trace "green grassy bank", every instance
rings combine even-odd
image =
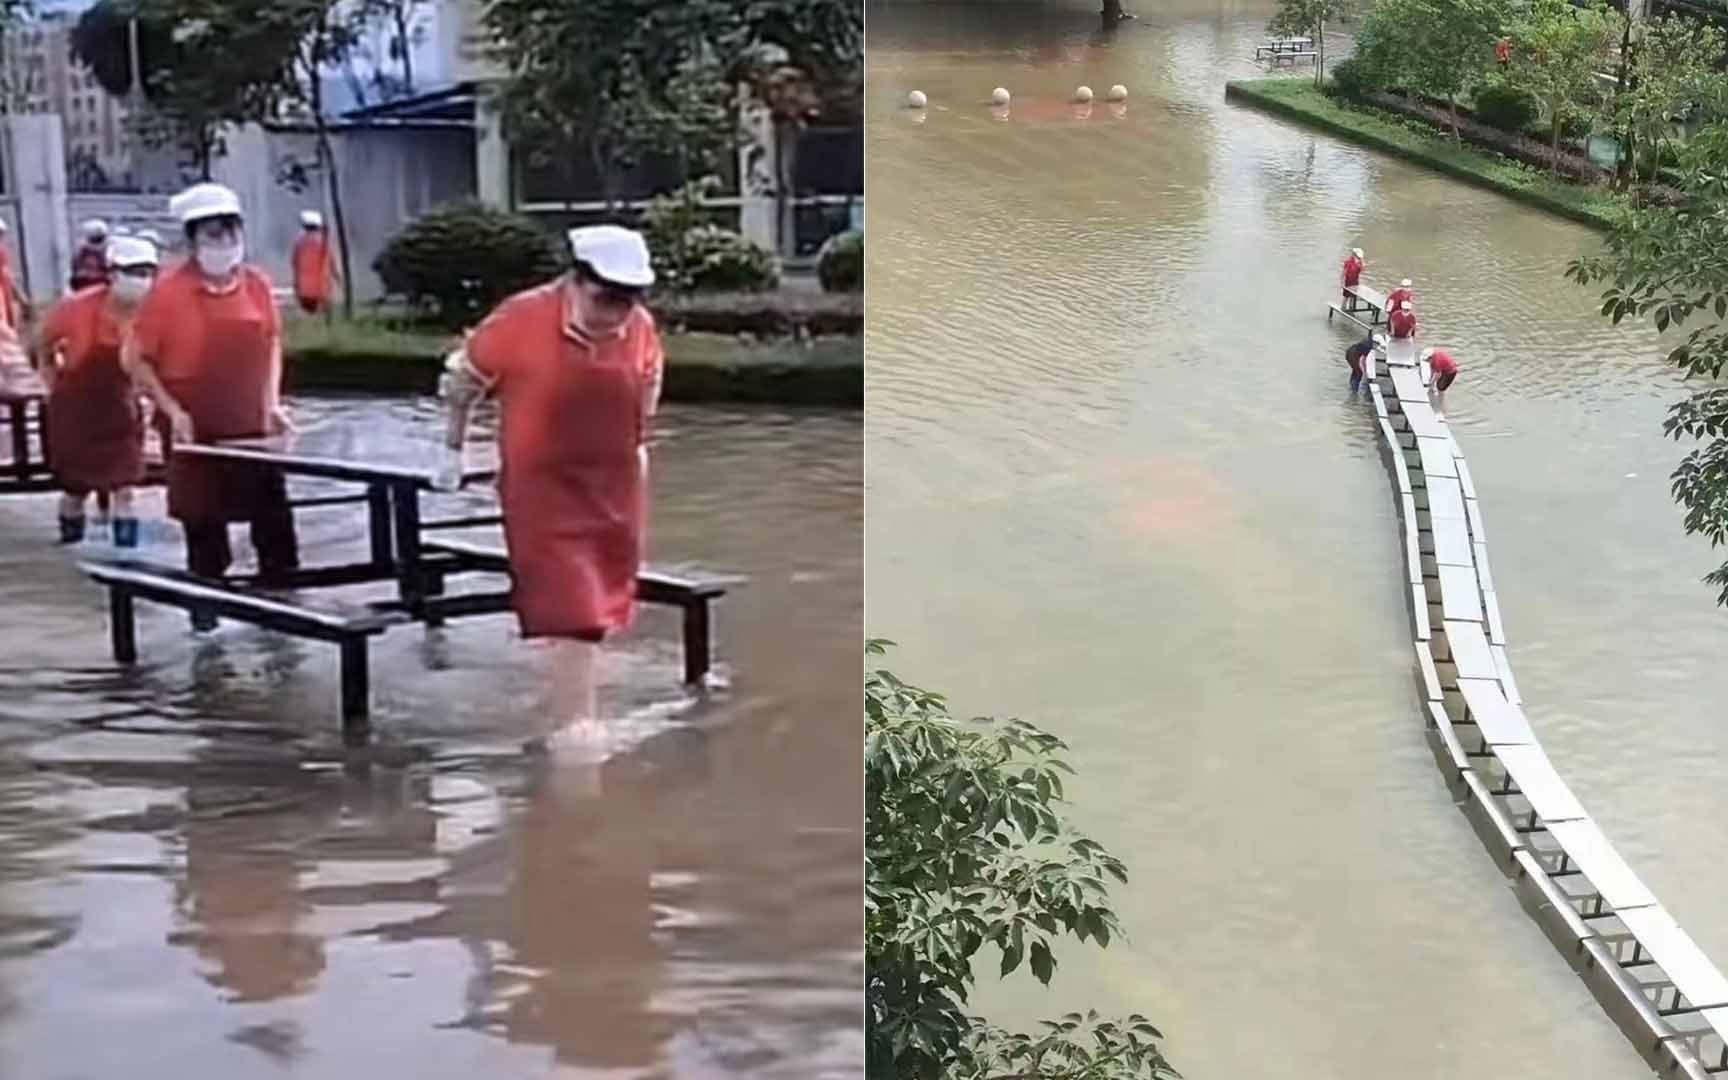
[[[1520,163],[1457,141],[1418,122],[1369,108],[1347,105],[1321,92],[1307,78],[1273,78],[1227,82],[1225,98],[1318,128],[1405,160],[1498,192],[1513,199],[1598,229],[1610,228],[1624,208],[1623,200],[1603,187],[1585,187],[1561,181]]]
[[[669,401],[758,403],[859,407],[863,404],[863,352],[861,336],[824,336],[802,342],[789,338],[749,339],[712,333],[686,332],[666,335],[667,365],[665,395]],[[375,320],[336,321],[328,326],[320,319],[290,318],[285,327],[288,379],[293,389],[308,390],[426,393],[435,389],[444,355],[457,339],[453,334],[399,328]]]

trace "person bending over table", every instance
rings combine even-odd
[[[615,225],[576,228],[567,235],[575,265],[567,275],[503,301],[450,357],[445,382],[448,413],[446,452],[436,485],[448,491],[460,485],[462,451],[470,408],[487,392],[495,394],[501,407],[499,488],[512,576],[512,601],[524,638],[548,639],[553,655],[551,747],[603,755],[606,735],[599,719],[596,667],[598,646],[609,633],[627,627],[633,616],[637,577],[643,557],[647,495],[646,437],[660,394],[664,356],[654,319],[640,301],[655,278],[642,235]]]
[[[236,194],[219,184],[201,183],[172,198],[169,209],[182,223],[192,256],[162,275],[147,297],[123,349],[126,366],[167,419],[174,443],[257,437],[293,430],[280,399],[283,366],[279,316],[267,274],[245,261],[243,212]],[[278,584],[299,567],[298,544],[282,471],[242,462],[220,462],[169,452],[168,511],[185,529],[188,569],[201,576],[220,579],[233,564],[227,526],[246,521],[257,553],[261,583]],[[196,629],[212,629],[214,619],[194,617]]]

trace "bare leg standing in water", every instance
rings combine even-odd
[[[499,488],[512,580],[512,601],[524,638],[549,640],[551,663],[547,747],[582,758],[605,757],[607,733],[598,708],[596,652],[607,635],[628,625],[634,614],[636,581],[643,555],[647,503],[645,438],[658,402],[664,356],[652,317],[640,301],[654,278],[641,234],[615,226],[572,229],[569,238],[575,268],[561,279],[507,298],[448,360],[444,388],[448,405],[445,453],[435,485],[447,490],[460,485],[468,413],[481,396],[496,392],[501,407]]]

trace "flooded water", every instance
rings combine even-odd
[[[1009,1022],[1085,1008],[1147,1013],[1170,1034],[1172,1061],[1188,1075],[1333,1080],[1487,1075],[1633,1077],[1648,1071],[1518,904],[1446,793],[1422,737],[1414,693],[1397,519],[1367,404],[1349,399],[1342,351],[1352,335],[1323,319],[1345,248],[1365,247],[1371,285],[1413,277],[1425,339],[1458,355],[1464,370],[1446,405],[1479,487],[1512,662],[1545,747],[1620,850],[1718,964],[1728,964],[1728,821],[1720,780],[1728,623],[1699,579],[1720,557],[1684,534],[1665,479],[1682,452],[1659,431],[1665,406],[1681,392],[1647,331],[1610,327],[1561,269],[1597,241],[1587,230],[1222,100],[1225,79],[1257,75],[1251,56],[1272,5],[1191,1],[1136,5],[1141,19],[1101,38],[1092,0],[1070,3],[871,6],[867,154],[873,221],[867,387],[870,633],[898,640],[900,673],[952,695],[958,712],[1023,716],[1072,742],[1076,820],[1127,862],[1134,879],[1116,894],[1130,939],[1107,950],[1067,948],[1052,990],[983,975],[982,1005]],[[1101,101],[1082,119],[1065,103],[1077,84],[1132,90],[1120,116]],[[930,95],[924,121],[899,106],[911,88]],[[1005,119],[987,104],[996,85],[1015,94]]]
[[[103,598],[50,543],[51,497],[0,499],[0,1077],[65,1080],[161,1077],[847,1077],[861,1074],[860,832],[861,426],[855,414],[668,408],[658,428],[651,559],[746,576],[718,608],[718,649],[730,687],[696,703],[681,694],[676,616],[653,608],[608,653],[602,701],[627,734],[628,749],[596,770],[530,763],[518,749],[542,672],[507,615],[464,620],[439,633],[398,627],[373,646],[375,751],[349,758],[339,749],[334,649],[231,625],[199,644],[179,612],[142,606],[141,666],[123,674],[108,659]],[[307,439],[351,456],[401,455],[436,438],[433,403],[325,399],[295,403]],[[365,554],[364,514],[351,507],[305,511],[301,525],[308,563]],[[486,507],[483,490],[451,502]]]

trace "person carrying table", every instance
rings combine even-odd
[[[1342,270],[1342,306],[1345,311],[1354,310],[1355,298],[1350,291],[1359,285],[1364,266],[1364,258],[1363,249],[1353,247],[1343,263]]]
[[[470,407],[485,393],[496,394],[501,411],[499,488],[512,576],[512,601],[524,637],[550,639],[553,654],[554,745],[587,751],[603,750],[604,731],[599,722],[595,665],[598,643],[631,622],[644,542],[647,497],[647,435],[660,395],[664,357],[658,330],[642,299],[655,278],[646,244],[638,232],[609,224],[569,231],[573,270],[554,281],[518,294],[502,302],[449,358],[445,387],[449,408],[445,459],[435,486],[448,490],[460,485],[462,449]]]
[[[174,444],[271,435],[293,430],[280,398],[283,367],[280,320],[268,275],[246,261],[242,207],[233,191],[218,184],[201,182],[171,199],[170,210],[181,222],[192,254],[160,278],[143,303],[124,348],[125,365],[167,420]],[[265,585],[281,581],[299,567],[298,541],[281,471],[240,462],[217,462],[169,452],[168,508],[186,532],[188,569],[202,577],[222,577],[232,564],[228,524],[246,521],[257,553],[260,578]],[[212,622],[194,620],[198,629],[210,629]]]
[[[1400,286],[1387,295],[1387,316],[1395,309],[1401,305],[1407,305],[1413,302],[1412,279],[1406,278],[1401,281]]]
[[[159,256],[154,245],[134,237],[115,237],[108,246],[109,282],[74,293],[49,309],[36,338],[33,360],[48,390],[47,409],[48,458],[62,491],[59,513],[60,542],[67,545],[82,542],[86,529],[85,505],[89,494],[108,495],[112,509],[112,537],[117,548],[137,547],[140,526],[132,508],[132,487],[142,479],[144,430],[137,390],[121,363],[122,339],[157,274]]]
[[[1372,358],[1374,351],[1384,345],[1385,340],[1382,335],[1375,333],[1346,347],[1345,358],[1351,372],[1350,389],[1353,395],[1358,391],[1364,380],[1373,378]]]
[[[1413,338],[1417,330],[1417,321],[1413,306],[1408,301],[1395,306],[1388,318],[1388,325],[1393,339],[1400,340]]]
[[[1445,350],[1431,347],[1423,350],[1419,358],[1431,364],[1432,375],[1432,388],[1436,396],[1436,411],[1440,413],[1444,405],[1444,394],[1454,382],[1459,370],[1459,366],[1454,358]]]

